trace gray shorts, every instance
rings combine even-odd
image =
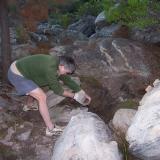
[[[18,94],[19,95],[26,95],[30,92],[37,88],[39,88],[39,86],[31,80],[26,79],[26,78],[16,74],[11,71],[11,69],[9,69],[8,72],[8,78],[11,84],[15,87]]]

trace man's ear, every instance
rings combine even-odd
[[[64,70],[65,68],[65,66],[63,65],[59,65],[59,69]]]
[[[64,67],[64,65],[59,65],[60,68]]]

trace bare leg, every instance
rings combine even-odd
[[[46,95],[41,88],[38,88],[34,90],[29,93],[29,95],[36,99],[38,101],[39,107],[39,111],[46,125],[50,130],[53,129],[54,126],[50,118],[50,116],[48,110],[46,99],[47,99],[46,96]]]

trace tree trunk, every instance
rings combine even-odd
[[[1,65],[2,69],[2,80],[3,82],[7,82],[7,73],[11,60],[11,52],[10,39],[9,24],[8,19],[8,15],[7,0],[0,0],[0,17],[1,33],[1,53],[2,61]]]

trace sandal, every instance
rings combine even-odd
[[[24,105],[23,107],[23,111],[28,112],[26,111],[32,110],[37,111],[38,110],[38,106],[37,103],[33,103],[31,106],[27,105]]]
[[[50,130],[47,126],[46,131],[46,136],[51,136],[59,134],[58,133],[63,131],[63,129],[56,125],[55,125],[53,129]]]

